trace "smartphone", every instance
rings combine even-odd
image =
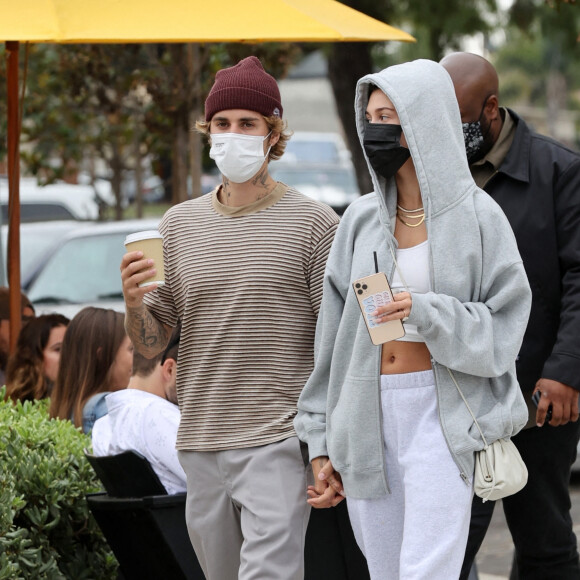
[[[538,407],[541,395],[541,391],[537,390],[532,396],[532,401],[536,407],[537,408]],[[544,423],[548,423],[552,418],[552,406],[551,403],[546,414],[546,417]]]
[[[393,301],[393,295],[385,274],[381,272],[357,280],[353,282],[353,289],[355,293],[368,331],[373,344],[378,345],[403,337],[405,333],[404,327],[401,320],[395,320],[379,323],[377,323],[375,319],[371,314],[377,307],[385,305]]]

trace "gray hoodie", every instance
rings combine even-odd
[[[459,110],[450,76],[438,63],[421,59],[363,77],[358,83],[355,103],[357,128],[362,145],[370,84],[383,90],[397,110],[418,177],[425,209],[429,248],[431,292],[413,295],[409,323],[416,325],[431,354],[442,430],[462,478],[469,484],[474,470],[474,452],[483,448],[482,439],[446,368],[451,369],[489,442],[516,434],[527,421],[527,409],[516,380],[515,363],[528,319],[532,296],[512,231],[500,207],[474,183],[467,164]],[[294,424],[299,438],[308,443],[310,458],[329,456],[335,469],[341,474],[347,497],[374,498],[388,493],[388,478],[384,462],[380,402],[380,346],[372,345],[351,285],[354,280],[374,273],[373,250],[378,253],[378,265],[391,281],[395,269],[392,254],[397,248],[393,225],[396,208],[396,181],[378,176],[369,165],[375,192],[362,197],[350,205],[339,225],[326,267],[323,300],[316,333],[315,368],[301,395]]]

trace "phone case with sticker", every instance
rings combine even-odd
[[[401,320],[394,320],[381,323],[377,323],[371,314],[378,307],[393,301],[393,295],[385,274],[381,272],[360,279],[353,282],[353,289],[357,298],[363,317],[373,344],[378,345],[403,337],[405,333],[404,327]]]

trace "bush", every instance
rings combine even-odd
[[[0,579],[74,579],[116,579],[117,563],[100,530],[88,509],[85,494],[100,490],[101,487],[82,450],[90,445],[90,438],[79,431],[68,421],[50,420],[48,416],[48,401],[37,401],[14,404],[4,401],[4,388],[0,391]]]

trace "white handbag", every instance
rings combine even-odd
[[[467,408],[471,415],[484,443],[484,449],[475,453],[474,491],[484,502],[488,500],[494,501],[514,494],[521,490],[526,484],[528,479],[528,472],[519,452],[510,438],[499,439],[489,445],[474,415],[450,369],[447,369]]]

